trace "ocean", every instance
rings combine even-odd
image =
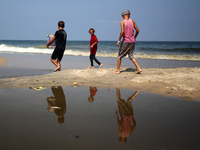
[[[178,42],[146,41],[137,41],[134,53],[135,58],[159,59],[165,59],[186,60],[200,60],[200,42]],[[52,54],[53,50],[53,48],[46,49],[46,45],[47,41],[45,40],[0,40],[0,53],[15,53],[38,54]],[[89,41],[67,41],[66,49],[64,55],[79,56],[89,56]],[[97,56],[104,57],[117,57],[119,49],[116,44],[118,42],[114,41],[99,41],[98,46]]]

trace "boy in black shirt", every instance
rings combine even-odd
[[[56,38],[56,46],[54,50],[50,59],[52,63],[56,66],[56,70],[55,68],[54,72],[59,71],[61,70],[61,66],[60,62],[62,59],[66,46],[66,44],[67,34],[63,28],[65,27],[65,23],[63,21],[59,21],[58,24],[58,28],[59,30],[55,32],[55,34],[53,38],[47,43],[47,48],[49,48],[49,46]],[[57,58],[57,62],[56,60]]]

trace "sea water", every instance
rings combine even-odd
[[[137,58],[161,59],[166,59],[187,60],[200,60],[200,42],[176,42],[156,41],[137,41],[134,53],[134,56]],[[43,40],[0,40],[0,53],[18,53],[41,54],[52,54],[53,50],[53,48],[47,49],[46,47],[47,41]],[[90,52],[89,47],[90,42],[88,41],[67,41],[66,49],[65,51],[65,55],[80,56],[89,56]],[[119,47],[117,47],[116,42],[117,41],[99,41],[98,46],[97,56],[108,57],[117,57],[118,55]]]

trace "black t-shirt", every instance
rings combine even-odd
[[[61,29],[61,30],[56,31],[54,37],[55,35],[56,43],[56,49],[60,49],[64,50],[66,48],[66,44],[67,34],[65,31],[66,30]]]

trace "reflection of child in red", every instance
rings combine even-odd
[[[127,137],[129,137],[135,129],[136,127],[136,122],[133,115],[132,100],[135,99],[135,98],[139,92],[140,91],[136,91],[132,96],[128,98],[127,103],[125,100],[121,99],[120,92],[119,88],[118,90],[117,88],[117,100],[119,112],[121,117],[121,121],[120,121],[117,110],[115,113],[117,118],[119,128],[118,133],[119,137],[119,141],[122,143],[125,143],[127,141]],[[133,126],[132,124],[133,121]]]
[[[88,101],[91,102],[95,101],[94,100],[94,96],[95,96],[97,91],[96,87],[90,87],[90,97],[88,97]]]

